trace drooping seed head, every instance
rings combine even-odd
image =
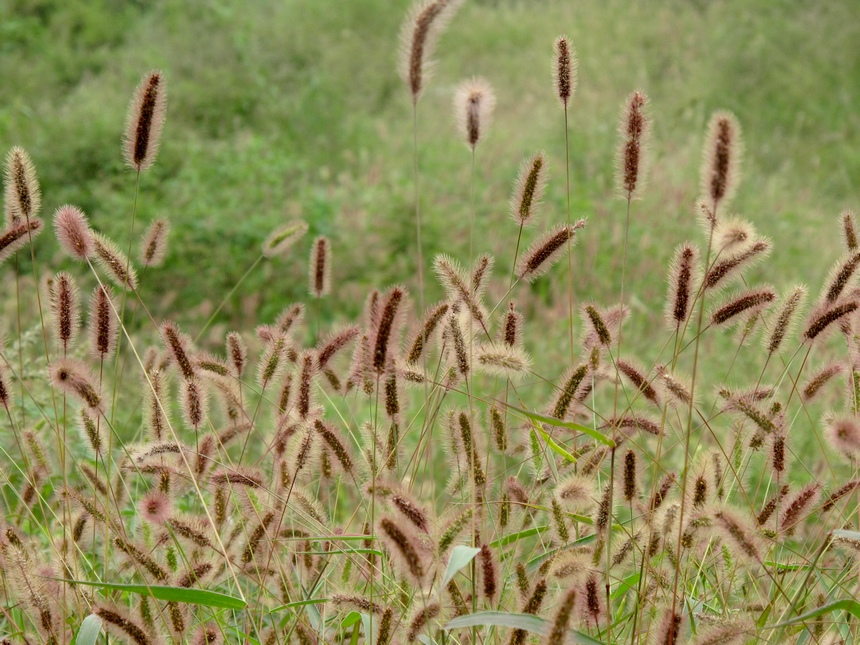
[[[712,116],[707,129],[701,173],[701,192],[709,197],[711,205],[721,205],[732,197],[737,187],[742,149],[740,126],[733,114],[725,112],[718,112]]]
[[[117,345],[119,330],[117,322],[117,306],[113,298],[112,291],[109,286],[98,285],[95,289],[91,298],[90,307],[89,333],[90,337],[91,351],[94,357],[99,360],[104,360],[113,354]]]
[[[519,378],[527,374],[531,364],[531,358],[522,348],[492,345],[481,345],[474,349],[474,361],[477,369],[491,375],[514,379]]]
[[[516,276],[529,282],[533,282],[548,271],[558,261],[562,258],[575,238],[576,231],[586,225],[585,220],[580,220],[572,225],[560,225],[544,233],[530,246],[517,263]]]
[[[165,119],[167,94],[164,74],[157,69],[146,73],[137,88],[128,109],[124,142],[124,155],[127,165],[138,172],[148,169],[154,162],[159,146],[161,133]]]
[[[722,507],[713,513],[714,522],[713,527],[719,531],[729,544],[733,547],[732,553],[754,564],[759,564],[761,560],[759,540],[754,530],[749,527],[747,522],[733,510]]]
[[[791,332],[797,311],[802,306],[806,296],[806,288],[802,285],[797,285],[784,296],[779,307],[767,326],[770,331],[765,337],[767,354],[773,354],[778,351],[787,335]]]
[[[327,237],[320,235],[311,246],[311,254],[310,263],[308,266],[308,273],[310,288],[310,294],[315,298],[321,298],[329,294],[331,290],[331,245]]]
[[[754,289],[748,289],[733,296],[714,308],[710,316],[712,326],[719,326],[731,322],[737,322],[740,316],[747,318],[752,315],[759,313],[777,298],[773,289],[769,287],[761,287]]]
[[[733,279],[740,277],[743,271],[766,258],[771,250],[771,242],[766,238],[762,238],[755,241],[748,249],[721,259],[715,262],[707,272],[704,279],[704,289],[713,289],[727,284]]]
[[[779,524],[780,531],[789,536],[793,534],[799,524],[809,516],[812,512],[812,508],[815,504],[820,494],[820,485],[816,482],[812,482],[804,487],[786,502]]]
[[[495,104],[495,95],[490,85],[485,79],[477,77],[460,83],[455,91],[454,102],[454,108],[457,125],[468,146],[473,150],[484,136],[489,126]]]
[[[142,237],[139,249],[139,257],[141,265],[148,267],[158,267],[162,265],[167,251],[167,239],[169,234],[170,226],[169,220],[165,218],[159,218],[152,222]]]
[[[448,312],[450,306],[447,302],[443,302],[430,309],[426,315],[420,329],[415,334],[406,358],[407,363],[413,365],[417,365],[427,346],[429,341]]]
[[[810,402],[814,400],[826,385],[834,378],[840,375],[846,371],[844,363],[838,362],[834,362],[826,365],[815,373],[801,388],[801,396],[804,402]]]
[[[628,200],[634,199],[642,188],[647,167],[647,150],[651,124],[647,111],[647,97],[643,92],[635,91],[627,97],[622,107],[618,127],[621,143],[617,154],[616,169],[616,181],[617,189],[621,196]]]
[[[616,367],[619,373],[624,375],[643,396],[650,402],[658,406],[661,404],[656,390],[642,368],[630,360],[621,358],[615,360]]]
[[[318,343],[317,349],[318,353],[318,361],[320,369],[325,368],[332,359],[360,335],[360,328],[356,325],[349,325],[336,330],[330,333]]]
[[[510,202],[511,215],[515,223],[521,226],[530,224],[539,211],[547,180],[547,173],[548,163],[544,153],[540,152],[532,157],[525,160],[521,165]]]
[[[41,192],[35,167],[28,154],[23,148],[15,146],[7,153],[5,161],[5,211],[7,228],[19,225],[38,215],[41,205]]]
[[[379,523],[379,533],[391,554],[395,557],[403,572],[417,588],[423,588],[426,566],[421,549],[415,540],[404,527],[388,518],[382,518]]]
[[[400,34],[401,49],[399,66],[401,75],[409,90],[414,104],[418,101],[431,68],[431,57],[439,35],[462,2],[462,0],[418,0],[413,6],[403,24]]]
[[[127,639],[135,645],[154,645],[160,642],[149,634],[146,630],[133,621],[123,612],[113,606],[102,605],[93,608],[93,614],[101,618],[106,629],[114,634],[121,639]]]
[[[277,228],[271,232],[262,245],[262,253],[265,257],[270,258],[280,255],[284,256],[288,250],[306,234],[308,230],[308,224],[303,221],[295,221]]]
[[[4,262],[29,243],[41,233],[43,226],[42,220],[34,216],[26,222],[22,220],[19,224],[14,224],[6,230],[0,233],[0,263]]]
[[[103,412],[102,400],[97,386],[97,382],[84,363],[73,359],[60,359],[53,362],[50,367],[51,382],[55,387],[79,400],[93,411]]]
[[[554,45],[554,50],[552,70],[555,92],[564,109],[568,109],[570,100],[576,89],[578,79],[577,70],[578,65],[575,51],[567,37],[562,35],[556,38]]]
[[[69,205],[64,205],[56,210],[53,221],[55,234],[64,252],[71,258],[82,261],[93,254],[94,248],[92,233],[85,215],[79,208]]]
[[[849,315],[854,313],[858,308],[858,301],[850,300],[845,302],[828,307],[819,306],[812,311],[808,319],[806,328],[803,334],[803,342],[810,343],[820,340],[826,336],[826,332],[832,329],[833,323],[840,321]]]
[[[120,288],[124,290],[135,290],[137,286],[137,277],[136,270],[124,253],[120,250],[116,244],[100,233],[92,232],[93,255],[98,263],[112,281]]]

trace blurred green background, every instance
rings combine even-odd
[[[158,67],[168,74],[168,115],[158,161],[141,179],[138,231],[156,216],[169,216],[173,227],[167,266],[145,277],[143,293],[155,315],[170,315],[191,326],[210,313],[258,256],[261,242],[275,226],[298,215],[309,222],[312,233],[332,236],[335,294],[321,305],[321,315],[330,320],[356,314],[368,288],[402,282],[415,289],[411,100],[396,71],[399,27],[410,3],[404,0],[234,0],[227,1],[5,0],[0,18],[0,143],[26,147],[37,166],[43,187],[45,216],[67,201],[85,209],[95,226],[127,245],[135,176],[123,166],[120,146],[128,101],[143,72]],[[494,85],[498,100],[493,126],[477,150],[477,250],[496,254],[497,278],[491,296],[503,295],[517,237],[506,204],[521,159],[543,148],[549,156],[551,180],[540,225],[526,233],[525,244],[544,226],[565,220],[563,120],[549,77],[552,41],[561,32],[573,39],[579,58],[579,87],[570,112],[573,217],[590,219],[574,256],[576,299],[609,302],[617,298],[625,204],[613,195],[617,113],[625,96],[635,88],[649,94],[654,121],[650,178],[643,199],[633,205],[628,292],[634,330],[646,335],[660,323],[666,266],[676,244],[700,235],[690,209],[696,197],[703,131],[710,113],[721,108],[737,113],[747,141],[741,188],[731,207],[775,240],[773,257],[753,275],[781,287],[800,281],[816,285],[842,250],[837,219],[840,209],[857,206],[860,175],[860,23],[857,2],[673,0],[658,3],[609,0],[468,0],[438,44],[435,73],[418,108],[425,259],[440,251],[468,259],[469,154],[453,126],[451,100],[454,86],[463,78],[482,74]],[[309,235],[287,258],[263,262],[225,306],[214,331],[268,321],[287,303],[305,296]],[[531,319],[542,316],[566,327],[565,271],[559,266],[548,277],[515,295]],[[56,269],[69,265],[47,234],[38,241],[38,255]],[[565,334],[556,343],[543,340],[550,352],[564,347]]]

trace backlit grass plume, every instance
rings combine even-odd
[[[578,64],[574,49],[567,36],[558,36],[554,43],[554,53],[552,65],[552,72],[556,94],[564,109],[568,109],[570,100],[576,89],[578,79],[577,72]]]
[[[401,47],[399,64],[401,75],[410,92],[413,104],[417,103],[428,78],[432,65],[430,61],[439,35],[463,1],[461,0],[417,0],[402,26],[400,35]]]
[[[622,108],[618,129],[621,141],[616,164],[616,184],[620,194],[626,199],[633,199],[641,190],[646,172],[648,137],[650,133],[650,120],[647,114],[647,98],[645,94],[639,91],[634,91],[627,98]]]
[[[534,217],[539,211],[547,180],[547,161],[545,155],[541,152],[526,160],[521,165],[511,200],[511,215],[517,224],[524,226],[532,222]]]
[[[22,148],[15,146],[7,153],[5,163],[5,191],[4,195],[6,222],[9,227],[25,222],[38,215],[41,207],[41,192],[35,167],[26,151]]]
[[[162,71],[156,70],[146,73],[137,88],[128,109],[123,151],[126,163],[136,171],[141,172],[149,168],[154,162],[159,146],[161,133],[165,119],[167,94],[166,89],[166,80]]]
[[[548,271],[565,253],[569,247],[568,242],[575,239],[576,231],[586,225],[585,220],[581,220],[571,225],[560,225],[546,232],[533,243],[519,260],[516,269],[516,274],[519,279],[533,282]]]
[[[711,117],[708,125],[703,154],[700,185],[702,194],[709,197],[711,206],[723,205],[733,197],[737,187],[742,151],[742,143],[740,126],[735,116],[727,112],[718,112]]]
[[[475,148],[488,129],[495,105],[495,95],[492,88],[486,79],[478,77],[460,83],[456,89],[453,103],[457,126],[463,138],[471,149]]]

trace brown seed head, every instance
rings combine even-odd
[[[119,332],[117,321],[116,307],[110,287],[99,285],[95,289],[91,298],[89,332],[93,356],[99,360],[103,360],[112,355],[116,348]]]
[[[73,359],[58,359],[50,367],[50,374],[53,385],[62,391],[73,396],[81,401],[93,411],[103,412],[101,396],[96,385],[96,381],[84,363]]]
[[[710,317],[712,325],[719,326],[735,320],[742,315],[748,316],[758,313],[775,300],[776,295],[773,289],[768,287],[753,289],[748,289],[730,298],[713,310]]]
[[[67,353],[75,339],[80,322],[78,287],[74,278],[66,272],[59,272],[54,278],[51,290],[51,307],[56,336],[63,351],[63,356]]]
[[[5,261],[26,245],[40,233],[43,227],[43,223],[39,218],[33,217],[27,222],[22,221],[18,224],[14,224],[6,230],[0,233],[0,263]]]
[[[166,112],[166,81],[161,71],[153,70],[144,75],[129,106],[125,132],[124,153],[126,163],[134,170],[141,172],[153,165],[157,152]]]
[[[136,271],[124,253],[110,240],[102,234],[93,232],[92,236],[93,244],[93,254],[97,262],[117,286],[124,290],[135,290],[137,286],[137,276]]]
[[[577,60],[574,49],[566,36],[558,36],[554,43],[553,67],[552,68],[555,91],[564,109],[568,109],[570,100],[576,89],[578,79],[577,72]]]
[[[401,75],[410,90],[413,104],[417,103],[430,72],[430,58],[439,35],[462,2],[462,0],[418,0],[413,6],[401,29],[400,39],[401,43],[400,66]]]
[[[842,227],[844,240],[848,251],[850,252],[858,249],[858,242],[855,221],[855,216],[853,212],[849,210],[844,210],[840,216],[840,220]]]
[[[331,287],[331,249],[329,240],[324,236],[319,236],[314,241],[311,251],[309,266],[309,285],[310,295],[316,298],[320,298],[329,294]]]
[[[139,258],[142,265],[146,267],[158,267],[162,265],[167,251],[167,239],[170,227],[169,220],[160,217],[152,222],[142,237],[139,252]]]
[[[457,125],[468,146],[473,150],[488,129],[495,103],[495,96],[491,86],[485,79],[477,77],[460,83],[455,91],[454,102],[454,108]]]
[[[61,247],[67,255],[74,259],[82,261],[94,253],[92,233],[85,215],[79,208],[69,205],[64,205],[57,209],[54,215],[54,230]]]
[[[375,331],[372,348],[372,366],[378,375],[384,373],[389,355],[393,353],[390,346],[398,331],[400,317],[407,295],[406,291],[403,287],[395,286],[390,289],[386,297],[380,313],[379,321]]]
[[[766,349],[769,354],[777,352],[785,338],[791,331],[797,310],[802,306],[806,296],[806,288],[801,285],[797,285],[783,297],[780,307],[768,326],[770,333],[765,336],[766,342]]]
[[[734,115],[726,112],[720,112],[713,115],[708,125],[701,174],[701,192],[709,197],[712,205],[720,205],[732,197],[737,187],[742,148],[740,127]]]
[[[566,252],[569,245],[575,238],[576,230],[585,226],[585,220],[580,220],[572,225],[560,225],[546,232],[533,242],[517,263],[516,272],[517,277],[532,282],[548,271]]]
[[[622,107],[618,128],[621,142],[617,157],[616,182],[618,190],[622,197],[628,200],[634,199],[642,187],[646,166],[647,142],[650,131],[650,119],[646,113],[647,109],[647,98],[645,94],[639,91],[635,91],[627,97]]]
[[[674,259],[670,268],[668,281],[669,291],[666,303],[666,318],[670,328],[677,329],[681,326],[690,314],[694,291],[697,287],[697,278],[698,248],[690,243],[684,243],[676,249]]]
[[[41,192],[35,168],[27,152],[22,148],[15,146],[7,153],[5,163],[5,211],[7,228],[22,224],[37,215],[41,206]]]
[[[522,226],[528,225],[539,211],[547,180],[547,168],[548,164],[544,153],[540,152],[522,163],[510,202],[511,214],[514,222]]]

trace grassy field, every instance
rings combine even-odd
[[[39,172],[46,229],[60,204],[73,203],[124,250],[154,218],[169,217],[172,228],[165,267],[140,271],[140,285],[100,309],[86,304],[99,279],[124,289],[119,255],[109,263],[86,225],[77,266],[49,230],[14,256],[0,247],[6,278],[0,365],[0,642],[93,642],[298,644],[525,643],[658,643],[849,642],[860,632],[856,552],[860,543],[860,364],[858,248],[841,229],[840,213],[858,206],[860,167],[860,26],[853,3],[467,0],[439,42],[434,71],[416,111],[395,65],[406,0],[156,2],[11,0],[0,7],[0,141],[27,149]],[[720,288],[693,290],[677,328],[664,322],[668,267],[678,245],[688,240],[729,260],[738,252],[693,213],[697,197],[726,204],[699,183],[706,124],[719,109],[734,112],[744,133],[740,189],[719,221],[737,213],[773,244],[770,256],[735,283],[758,287],[774,311],[750,338],[717,329]],[[571,217],[588,220],[570,257],[534,283],[521,280],[510,295],[525,322],[506,315],[513,260],[547,228],[567,221],[565,121],[551,82],[553,40],[567,34],[579,57],[579,86],[569,109]],[[121,146],[127,103],[143,73],[163,69],[169,96],[165,130],[155,166],[137,176],[123,161]],[[647,93],[652,124],[646,186],[631,204],[616,189],[619,111],[633,89]],[[497,96],[495,114],[473,155],[455,128],[452,98],[460,81],[475,76],[488,78]],[[521,162],[541,150],[549,163],[549,182],[538,222],[519,237],[507,203]],[[800,282],[809,285],[808,310],[777,351],[761,347],[792,309],[776,299]],[[333,284],[327,297],[308,297],[310,239],[330,241]],[[301,218],[310,232],[284,257],[261,259],[261,245],[273,228]],[[5,245],[23,216],[22,185],[7,179]],[[495,274],[484,282],[457,269],[486,251],[495,257]],[[79,280],[88,336],[74,340],[77,318],[68,313]],[[421,306],[438,303],[437,328],[420,344]],[[423,266],[416,251],[415,185],[423,220]],[[621,298],[631,311],[621,330],[609,308]],[[302,301],[304,319],[276,318],[288,304]],[[821,368],[835,378],[807,386]],[[824,343],[815,334],[840,328]]]
[[[125,240],[135,183],[118,152],[127,97],[143,70],[159,66],[169,77],[170,104],[159,164],[142,182],[141,217],[170,216],[174,233],[168,264],[170,283],[145,285],[154,298],[180,305],[184,318],[192,321],[211,309],[257,257],[260,241],[283,219],[301,214],[316,233],[333,236],[337,291],[348,297],[415,272],[410,103],[395,66],[399,26],[407,3],[371,0],[359,2],[206,3],[23,2],[6,4],[0,58],[7,79],[0,91],[0,139],[27,147],[38,166],[48,208],[68,202],[81,206],[97,227]],[[618,110],[625,96],[637,87],[650,95],[654,128],[650,185],[632,218],[633,264],[631,291],[634,307],[652,314],[660,310],[664,286],[652,278],[667,262],[675,245],[698,231],[692,217],[704,123],[716,108],[735,111],[745,131],[744,181],[733,207],[775,241],[770,280],[781,286],[797,280],[815,282],[827,269],[818,252],[837,247],[833,223],[840,210],[856,200],[860,161],[856,105],[860,96],[857,27],[851,3],[666,2],[659,7],[627,2],[468,2],[441,41],[435,77],[421,103],[419,129],[427,251],[465,256],[469,207],[469,154],[456,137],[450,105],[454,85],[465,76],[486,75],[499,95],[494,125],[477,156],[479,249],[495,252],[500,269],[511,262],[516,233],[506,216],[506,201],[521,158],[543,148],[549,154],[551,177],[544,221],[564,221],[563,125],[550,82],[551,43],[561,30],[571,36],[580,57],[580,85],[571,110],[573,212],[591,223],[575,256],[578,298],[606,300],[618,285],[619,254],[608,251],[623,238],[623,203],[611,196]],[[224,313],[232,325],[270,315],[305,291],[305,257],[267,263],[252,275]],[[356,313],[328,305],[331,317]]]

